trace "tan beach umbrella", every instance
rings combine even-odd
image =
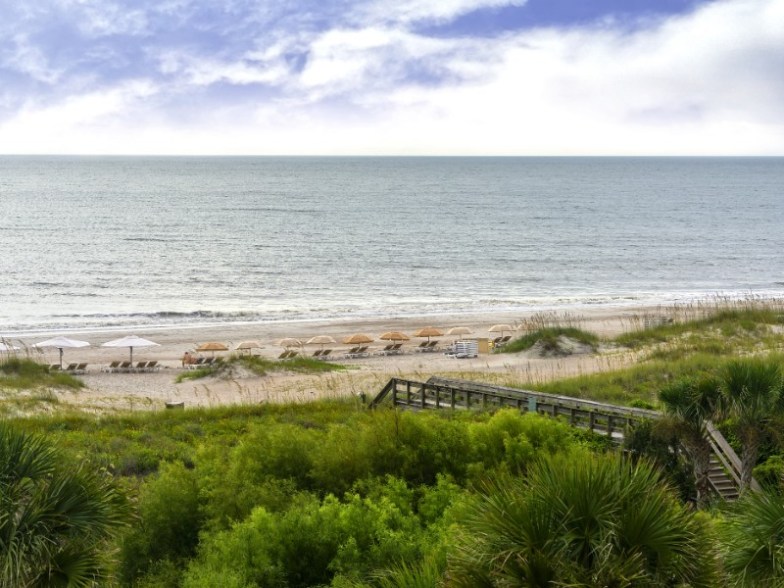
[[[63,336],[59,336],[36,344],[33,346],[38,348],[51,347],[55,347],[59,349],[60,366],[62,369],[63,349],[66,348],[78,348],[90,346],[90,343],[86,341],[72,339]]]
[[[342,341],[343,344],[352,345],[360,345],[374,342],[374,339],[367,335],[362,333],[357,333],[344,338]]]
[[[130,335],[125,337],[107,342],[102,344],[102,347],[128,347],[130,351],[130,362],[133,363],[133,351],[134,347],[142,347],[159,346],[159,344],[155,342],[134,335]]]
[[[222,343],[214,341],[201,344],[196,349],[197,352],[203,352],[208,351],[212,352],[213,357],[216,351],[228,351],[229,347]]]
[[[427,337],[429,343],[431,337],[439,337],[445,335],[442,331],[432,326],[420,328],[413,336],[422,338]]]
[[[308,340],[306,344],[310,345],[317,344],[321,346],[323,350],[324,345],[328,344],[332,345],[338,342],[332,337],[328,335],[318,335],[320,336],[315,336]]]
[[[468,327],[463,326],[451,327],[447,332],[447,335],[451,336],[455,336],[472,334],[472,330]]]
[[[401,332],[397,331],[390,331],[383,334],[378,338],[382,340],[393,341],[406,341],[411,340],[409,336]]]
[[[500,332],[502,333],[507,331],[511,332],[515,330],[511,325],[507,324],[497,324],[492,326],[487,330],[490,332]]]
[[[252,349],[262,349],[263,345],[259,341],[255,340],[249,340],[238,343],[234,350],[241,350],[239,351],[245,350],[250,354]]]
[[[300,347],[304,344],[302,341],[296,338],[281,338],[277,343],[277,345],[285,348],[294,347]]]

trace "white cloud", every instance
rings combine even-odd
[[[373,21],[405,23],[430,22],[437,23],[450,21],[460,16],[482,9],[510,6],[523,6],[528,0],[441,0],[437,1],[427,0],[399,0],[395,2],[390,2],[386,0],[372,0],[363,7],[359,7],[359,14],[365,18],[369,18]]]
[[[155,83],[121,81],[114,88],[66,97],[44,108],[27,107],[0,128],[0,152],[52,152],[52,145],[65,152],[248,153],[535,154],[784,154],[784,17],[784,0],[717,0],[688,15],[649,22],[633,29],[608,21],[587,27],[533,29],[486,38],[429,38],[409,27],[413,21],[449,19],[482,6],[494,6],[494,0],[451,0],[442,4],[408,1],[389,7],[383,19],[379,3],[360,4],[351,24],[343,21],[324,29],[260,31],[236,50],[177,47],[156,53],[163,80]],[[204,116],[185,127],[159,105],[175,107],[188,100],[187,87],[208,88],[213,85],[264,86],[264,94],[205,106]],[[30,57],[27,68],[47,73],[47,65]],[[128,123],[130,110],[138,115],[135,124]]]

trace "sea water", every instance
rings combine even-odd
[[[65,330],[240,321],[268,321],[570,308],[606,304],[666,304],[711,296],[781,296],[784,292],[784,158],[508,158],[68,157],[30,157],[0,156],[0,335],[36,330]]]

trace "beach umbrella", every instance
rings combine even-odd
[[[309,345],[314,344],[322,345],[321,346],[323,350],[324,345],[329,344],[337,344],[336,340],[332,337],[328,335],[320,335],[311,338],[305,343]]]
[[[378,338],[382,340],[393,341],[407,341],[411,338],[409,336],[401,332],[397,331],[390,331],[383,334]]]
[[[472,330],[468,327],[463,326],[451,327],[447,332],[447,335],[451,336],[455,336],[472,334]]]
[[[33,345],[36,347],[40,348],[49,347],[54,347],[59,349],[60,366],[62,369],[63,349],[66,348],[78,348],[90,346],[89,342],[80,340],[72,339],[63,336],[59,336]]]
[[[262,349],[263,345],[259,341],[255,340],[247,340],[249,341],[244,341],[238,344],[235,348],[237,350],[247,350],[250,354],[252,349]]]
[[[413,335],[421,338],[427,337],[429,343],[431,337],[439,337],[445,335],[442,331],[432,326],[428,326],[420,329]]]
[[[294,338],[288,337],[290,338],[286,338],[280,339],[277,343],[277,345],[285,348],[296,347],[302,347],[303,343],[300,339]]]
[[[2,342],[0,342],[0,352],[7,352],[18,351],[20,348],[17,346]]]
[[[514,328],[508,324],[497,324],[492,326],[487,330],[490,332],[499,332],[503,333],[507,331],[514,332]]]
[[[213,341],[201,344],[195,350],[198,352],[204,352],[208,351],[212,353],[213,357],[216,351],[227,351],[229,350],[228,346],[222,343]]]
[[[134,347],[144,347],[159,346],[158,343],[134,335],[130,335],[124,337],[106,342],[101,345],[103,347],[116,347],[114,348],[128,347],[130,355],[130,363],[133,364],[133,351]]]
[[[343,339],[343,344],[352,345],[359,345],[371,343],[375,340],[366,334],[360,333],[356,333]]]

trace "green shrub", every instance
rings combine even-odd
[[[174,565],[178,565],[192,556],[198,543],[198,536],[204,522],[199,502],[199,493],[195,473],[178,463],[163,464],[158,475],[141,487],[138,507],[139,521],[124,538],[121,544],[122,564],[120,570],[121,580],[130,585],[149,571],[150,565],[160,562],[169,562]],[[167,564],[161,564],[164,569]]]

